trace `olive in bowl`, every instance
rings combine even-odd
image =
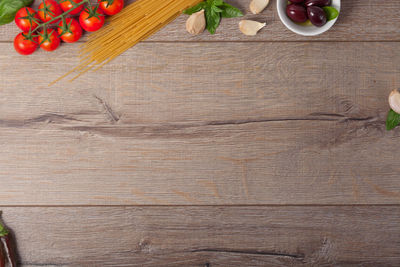
[[[298,34],[306,36],[312,36],[320,34],[330,29],[336,22],[340,8],[341,0],[288,0],[277,0],[277,9],[279,17],[285,26],[292,31]]]

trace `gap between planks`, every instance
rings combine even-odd
[[[108,205],[0,205],[0,210],[3,208],[91,208],[89,207],[98,208],[109,208],[122,208],[129,207],[148,208],[159,207],[163,208],[176,207],[236,207],[400,207],[400,204],[231,204],[211,205],[201,204],[195,205],[191,204],[185,205],[186,204],[168,205],[151,204],[147,205],[145,204],[139,205],[117,205],[112,204]]]
[[[148,40],[150,41],[143,41],[139,43],[162,44],[166,44],[173,43],[171,44],[200,43],[256,43],[400,43],[400,40],[340,40],[336,41],[328,40],[284,40],[286,41],[278,40],[277,41],[271,40],[267,41],[257,40],[253,40],[255,41],[249,40],[244,41],[239,40],[235,41],[231,40],[215,40],[217,41],[208,40],[178,41],[154,41]],[[0,44],[13,44],[13,41],[0,41]],[[82,44],[87,41],[79,41],[75,44]]]

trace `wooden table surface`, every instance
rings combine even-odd
[[[0,27],[0,207],[5,221],[16,234],[21,266],[354,266],[400,266],[400,178],[399,153],[400,129],[389,132],[385,131],[385,118],[388,110],[387,97],[390,91],[400,87],[400,0],[343,0],[339,21],[329,32],[317,37],[302,37],[287,30],[277,16],[275,0],[262,15],[249,15],[248,0],[227,1],[245,10],[249,19],[266,20],[268,25],[255,37],[244,37],[238,30],[239,19],[224,19],[215,37],[206,33],[193,38],[185,32],[185,16],[180,17],[147,41],[131,49],[96,73],[89,73],[72,83],[64,81],[48,88],[48,83],[78,64],[77,53],[79,44],[63,46],[54,53],[38,52],[27,58],[14,53],[12,42],[18,31],[14,24]]]

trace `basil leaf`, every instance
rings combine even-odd
[[[387,130],[391,130],[393,129],[400,124],[400,114],[397,113],[391,109],[390,110],[388,114],[386,122],[386,126]]]
[[[194,13],[198,12],[203,9],[205,8],[206,4],[205,2],[202,2],[197,5],[193,7],[187,9],[183,11],[184,14],[191,15]]]
[[[206,24],[207,29],[211,34],[215,34],[216,30],[220,24],[221,16],[225,18],[231,18],[243,16],[242,12],[238,9],[226,3],[221,0],[206,0],[193,7],[186,9],[183,13],[190,15],[199,11],[203,9],[205,10]]]
[[[239,17],[243,16],[243,13],[237,8],[230,5],[224,2],[222,6],[220,6],[223,10],[221,14],[222,17],[225,18],[230,18]]]
[[[216,12],[212,7],[208,6],[205,8],[206,20],[207,26],[206,24],[207,29],[211,34],[215,34],[216,30],[220,23],[221,18],[220,13]]]
[[[323,10],[325,11],[327,17],[327,21],[333,20],[334,19],[338,17],[339,13],[337,9],[333,7],[329,6],[325,6],[324,8],[323,6]]]
[[[212,5],[211,7],[215,12],[220,13],[224,11],[215,5]]]
[[[213,5],[218,6],[220,6],[224,4],[223,0],[214,0],[213,3]]]
[[[0,0],[0,25],[3,25],[12,22],[14,19],[17,11],[23,7],[31,5],[33,2],[33,0]]]

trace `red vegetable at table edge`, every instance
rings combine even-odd
[[[81,37],[84,30],[91,32],[96,31],[104,26],[106,13],[109,15],[114,15],[120,12],[124,6],[124,0],[97,0],[97,6],[89,1],[91,0],[63,0],[60,4],[54,0],[41,0],[38,11],[31,8],[22,8],[18,11],[19,15],[15,19],[16,25],[24,31],[20,33],[15,37],[14,44],[15,50],[22,55],[30,55],[36,50],[38,46],[47,51],[53,51],[58,48],[61,41],[68,43],[77,42]],[[78,18],[70,17],[76,15]],[[52,30],[51,34],[48,29]]]
[[[74,4],[78,4],[82,2],[82,0],[66,0],[62,2],[61,1],[60,5],[62,9],[64,12],[68,11],[72,9],[72,11],[68,14],[71,15],[77,15],[82,11],[83,7],[83,5],[79,6],[75,8],[74,9]]]
[[[15,249],[10,234],[9,230],[5,228],[5,227],[0,220],[0,267],[5,267],[6,265],[4,264],[8,263],[10,267],[15,267],[17,266]]]
[[[79,23],[76,19],[72,18],[66,18],[65,20],[61,21],[58,25],[58,33],[62,41],[66,42],[67,43],[72,43],[78,41],[81,37],[83,33],[83,31]]]
[[[22,32],[17,35],[14,40],[14,47],[17,52],[22,55],[29,55],[35,52],[38,46],[38,38],[35,36],[30,36],[29,38],[29,33],[27,32]]]
[[[22,31],[27,32],[34,29],[38,26],[38,22],[40,22],[40,18],[35,10],[29,7],[24,7],[17,11],[15,18],[15,22],[16,24]]]
[[[42,1],[38,8],[38,15],[40,19],[44,22],[47,22],[60,15],[63,13],[61,8],[57,1],[53,0],[46,0]],[[58,20],[54,20],[56,21],[50,22],[53,24],[58,22]]]
[[[104,25],[105,19],[103,11],[96,6],[96,7],[89,8],[85,8],[80,14],[79,18],[79,22],[80,24],[83,29],[89,32],[93,32],[98,30]]]
[[[99,0],[99,5],[101,10],[107,15],[114,15],[118,13],[123,9],[124,5],[124,0]]]
[[[57,32],[55,29],[48,29],[45,31],[41,31],[39,34],[38,40],[40,45],[40,48],[46,51],[50,52],[56,50],[59,46],[61,41]]]

